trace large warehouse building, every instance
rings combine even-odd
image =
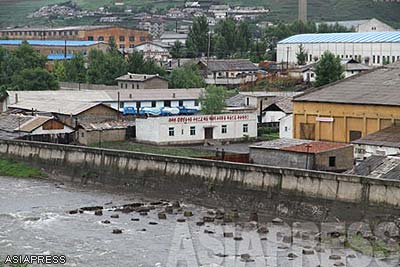
[[[366,64],[379,66],[388,63],[392,63],[400,59],[400,31],[392,32],[363,32],[341,33],[311,34],[305,34],[295,35],[280,41],[277,46],[277,62],[288,62],[292,64],[297,64],[297,55],[301,44],[307,53],[307,63],[311,63],[317,61],[326,50],[330,51],[341,58],[346,59],[351,58]]]

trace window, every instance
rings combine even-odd
[[[329,156],[329,167],[336,167],[336,157],[335,156],[331,156],[330,158]]]
[[[152,101],[151,103],[151,107],[156,107],[156,101]]]
[[[125,36],[119,36],[119,40],[120,42],[124,42],[125,40]]]
[[[174,127],[170,127],[169,130],[169,136],[174,136],[175,135],[174,131]]]
[[[221,132],[222,134],[226,134],[227,132],[227,125],[222,125],[221,128]]]
[[[94,41],[94,37],[92,36],[88,36],[88,41]]]
[[[395,56],[392,56],[392,62],[394,63],[396,60]]]
[[[284,131],[287,132],[288,131],[288,127],[286,126],[285,126]]]
[[[361,138],[362,136],[362,135],[361,131],[350,131],[349,134],[350,142]]]
[[[135,36],[130,36],[129,39],[130,42],[134,42],[135,40]]]
[[[147,39],[143,36],[141,36],[140,39],[141,42],[143,42]]]
[[[196,127],[195,126],[191,126],[190,129],[190,135],[192,136],[196,135]]]
[[[121,109],[124,108],[124,103],[122,100],[119,104],[119,108]]]
[[[124,44],[120,44],[119,47],[121,49],[125,49],[125,45]]]
[[[380,56],[377,56],[377,64],[380,64]]]
[[[179,100],[179,105],[178,103],[179,107],[183,107],[183,100]]]
[[[248,133],[248,124],[243,124],[243,133]]]
[[[135,45],[134,44],[130,44],[129,47],[130,48],[135,48]]]
[[[309,57],[309,61],[312,61],[312,55],[310,53]]]
[[[84,137],[84,132],[82,132],[81,135],[81,137]]]
[[[171,101],[169,100],[165,100],[164,103],[164,107],[171,107]]]
[[[98,41],[104,41],[104,36],[99,36],[98,39]]]
[[[123,83],[120,84],[121,89],[123,89]]]
[[[199,106],[199,101],[197,100],[194,101],[194,106]]]
[[[249,106],[250,102],[250,100],[248,96],[246,99],[246,106]]]
[[[373,56],[372,63],[375,64],[376,62],[376,58],[374,54]]]

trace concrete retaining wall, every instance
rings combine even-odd
[[[287,169],[256,165],[252,165],[178,157],[172,157],[156,155],[113,150],[105,150],[92,148],[23,141],[0,140],[0,156],[21,159],[35,163],[40,163],[54,169],[63,168],[75,172],[76,178],[92,179],[96,182],[113,183],[122,177],[132,183],[143,181],[141,177],[153,177],[153,182],[175,184],[180,186],[193,187],[207,185],[218,185],[224,187],[245,190],[249,189],[264,192],[314,198],[347,202],[365,205],[381,205],[391,207],[400,207],[400,181],[389,181],[357,176],[353,176],[295,169]],[[90,178],[89,172],[93,172]]]

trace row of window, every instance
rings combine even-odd
[[[67,54],[74,54],[78,53],[77,54],[81,53],[86,56],[87,52],[86,50],[79,50],[81,51],[73,50],[67,50]],[[50,54],[64,54],[65,52],[65,50],[63,49],[59,50],[52,50],[51,49]],[[40,49],[39,52],[40,54]]]
[[[171,102],[171,100],[164,100],[163,103],[163,107],[172,107]],[[139,101],[137,102],[136,103],[136,108],[138,109],[142,107],[148,107],[147,105],[145,106],[141,104],[143,103]],[[183,107],[184,105],[184,101],[179,99],[178,104],[179,107]],[[121,109],[125,107],[125,102],[121,101],[119,105],[120,110]],[[151,107],[157,107],[157,101],[151,101]],[[199,103],[196,99],[194,102],[194,106],[199,106]]]
[[[400,56],[391,56],[393,57],[387,56],[382,56],[382,64],[383,63],[387,64],[389,63],[393,63],[397,61],[400,61]],[[362,57],[361,55],[340,55],[340,58],[345,59],[343,58],[349,59],[353,59],[353,58],[357,61],[361,62],[363,58]],[[372,64],[380,64],[381,62],[381,57],[373,55],[372,58]],[[313,58],[311,54],[309,56],[309,61],[318,61],[319,58],[317,56]],[[368,63],[368,58],[366,58],[364,63]]]
[[[125,42],[126,37],[124,36],[119,36],[119,41],[121,42]],[[105,37],[103,36],[98,36],[97,41],[105,41]],[[129,41],[131,42],[135,42],[135,36],[129,36]],[[146,37],[144,36],[140,36],[139,38],[141,42],[144,42],[146,39]],[[94,36],[88,36],[88,41],[94,41]],[[115,40],[115,37],[113,36],[109,36],[109,40]]]
[[[171,137],[175,136],[175,127],[169,127],[168,132],[169,136],[171,136]],[[227,126],[228,125],[221,125],[221,134],[227,134],[228,131]],[[196,135],[196,126],[190,126],[190,135],[192,136]],[[243,124],[242,129],[243,133],[248,133],[248,124]],[[182,136],[184,134],[184,130],[182,128],[181,132]]]
[[[78,31],[55,31],[51,32],[41,31],[20,31],[14,32],[10,31],[12,32],[2,32],[2,36],[67,36],[78,35]]]

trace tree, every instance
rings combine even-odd
[[[169,87],[172,88],[200,88],[205,86],[204,80],[200,74],[199,70],[197,66],[198,65],[192,64],[194,65],[187,65],[173,70],[170,75],[169,78],[170,82],[169,83]]]
[[[60,82],[68,81],[66,79],[66,74],[64,62],[62,61],[57,60],[54,65],[53,73],[56,78]]]
[[[307,57],[307,53],[306,53],[303,45],[301,43],[299,46],[299,51],[300,52],[296,53],[297,61],[298,65],[305,65],[306,63]]]
[[[74,55],[74,56],[71,60],[67,61],[64,63],[65,73],[65,80],[69,82],[84,83],[86,82],[86,79],[87,71],[85,67],[85,63],[83,55],[79,53]]]
[[[236,45],[237,38],[236,25],[234,20],[230,18],[226,19],[218,22],[215,28],[216,41],[215,42],[215,49],[219,58],[225,57],[229,56],[236,52],[238,48]],[[223,56],[221,57],[221,53]]]
[[[321,57],[320,61],[316,64],[315,70],[316,76],[316,80],[315,84],[316,86],[320,86],[334,82],[343,78],[343,74],[344,70],[343,65],[342,67],[340,58],[329,51],[326,51]]]
[[[226,105],[225,100],[227,93],[225,87],[224,87],[212,85],[207,87],[204,94],[200,97],[200,101],[202,108],[202,113],[207,114],[218,114],[222,112]]]
[[[186,45],[188,52],[188,56],[191,57],[195,57],[203,55],[201,54],[206,54],[208,49],[209,29],[207,18],[206,16],[200,16],[202,17],[198,17],[193,20],[193,24],[189,32],[187,42],[186,40]]]
[[[55,90],[59,89],[58,82],[54,75],[50,73],[46,70],[41,68],[37,68],[33,69],[26,69],[22,70],[19,74],[14,75],[12,79],[13,80],[12,87],[15,90]]]
[[[131,73],[142,74],[157,74],[161,76],[165,76],[166,72],[166,70],[160,66],[157,62],[151,59],[145,59],[143,55],[143,53],[135,51],[133,53],[128,56],[127,65],[127,71]]]
[[[184,48],[182,44],[178,39],[171,48],[170,53],[173,59],[174,58],[182,58],[184,54]]]

